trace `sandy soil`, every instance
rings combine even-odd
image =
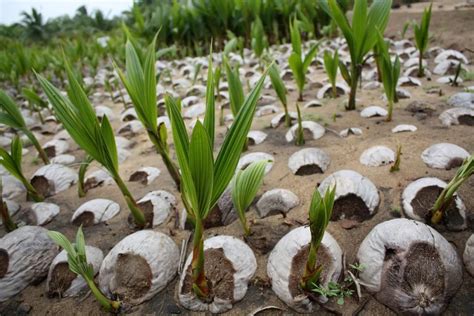
[[[328,230],[338,241],[345,254],[347,263],[354,262],[358,246],[372,228],[379,223],[393,218],[392,211],[401,209],[400,198],[403,189],[412,181],[423,176],[436,176],[448,182],[456,170],[445,171],[428,168],[420,158],[421,152],[433,143],[446,142],[457,144],[470,152],[474,152],[474,140],[471,126],[443,127],[437,117],[447,107],[446,98],[462,89],[423,80],[423,88],[406,88],[412,95],[411,99],[402,101],[394,107],[394,122],[387,123],[379,118],[365,119],[360,117],[359,112],[364,106],[375,105],[385,106],[379,90],[358,92],[358,111],[346,112],[343,105],[344,98],[324,100],[323,107],[304,110],[304,118],[318,121],[328,129],[325,136],[318,140],[307,140],[305,147],[317,147],[326,151],[331,157],[331,163],[326,173],[307,176],[294,176],[287,167],[289,155],[302,148],[285,142],[284,136],[287,130],[282,126],[274,130],[269,127],[271,116],[256,118],[252,129],[265,131],[269,136],[262,144],[250,147],[248,152],[264,152],[272,154],[275,159],[273,169],[265,178],[261,193],[274,188],[284,188],[293,191],[302,200],[298,207],[290,211],[286,219],[279,215],[258,220],[254,207],[247,213],[250,219],[266,225],[285,225],[289,223],[296,227],[307,222],[307,214],[312,191],[329,174],[342,169],[354,170],[369,178],[378,188],[381,198],[381,203],[375,216],[353,229],[345,230],[336,222],[330,222]],[[61,212],[46,228],[60,231],[72,239],[77,228],[70,224],[71,215],[78,206],[93,198],[105,197],[121,203],[122,211],[108,223],[84,228],[87,243],[100,248],[106,253],[118,242],[133,231],[127,224],[128,211],[125,203],[117,188],[113,185],[90,190],[85,198],[78,199],[76,186],[47,200],[61,205]],[[90,294],[74,299],[47,299],[44,282],[36,286],[30,286],[14,298],[0,305],[0,315],[21,315],[29,312],[34,315],[98,315],[105,314]],[[141,166],[156,166],[163,172],[156,181],[146,186],[131,182],[127,183],[137,200],[151,190],[163,189],[180,197],[160,158],[154,153],[147,136],[143,133],[133,138],[136,144],[132,151],[132,156],[119,167],[125,180]],[[461,48],[473,48],[474,10],[440,11],[436,9],[433,16],[434,45]],[[278,314],[287,315],[295,314],[272,293],[266,273],[267,256],[257,255],[258,270],[244,300],[238,303],[228,315],[244,315],[262,306],[275,305],[282,309]],[[403,144],[403,153],[400,173],[389,173],[390,166],[380,167],[365,167],[359,163],[359,156],[366,149],[374,145],[385,145],[396,151],[397,144]],[[177,277],[167,288],[149,301],[128,311],[134,315],[191,314],[178,306],[174,298]],[[338,315],[395,315],[392,311],[380,304],[365,292],[362,301],[358,302],[356,298],[347,299],[343,309],[334,304],[330,304]],[[440,231],[456,248],[461,256],[466,240],[473,233],[474,187],[474,177],[459,190],[471,220],[469,229],[461,232]],[[474,311],[472,292],[474,288],[474,278],[464,272],[463,285],[446,310],[445,315],[472,315]],[[421,100],[436,106],[436,114],[420,122],[403,108],[415,100]],[[412,7],[408,12],[397,10],[393,12],[388,30],[388,35],[397,35],[406,19],[419,18],[419,11]],[[155,229],[168,234],[179,244],[191,233],[175,229],[175,218],[171,217],[166,224]],[[222,234],[242,236],[241,224],[237,221],[228,226],[205,230],[206,237]],[[364,135],[341,138],[331,131],[339,131],[349,127],[361,127]],[[392,134],[391,129],[401,123],[417,125],[418,129],[415,133]],[[31,153],[25,159],[26,174],[30,175],[39,167]],[[426,93],[424,88],[439,86],[445,95],[441,97]],[[314,99],[318,89],[306,89],[305,102]],[[312,80],[322,82],[325,78],[324,71],[318,70]],[[105,101],[105,105],[110,106],[117,114],[124,106]],[[84,155],[74,145],[70,153],[80,159]],[[221,126],[217,133],[217,141],[221,143],[225,131]],[[290,98],[293,110],[297,93],[292,91]],[[113,122],[115,128],[122,124],[118,119]],[[277,314],[274,310],[259,314]],[[270,90],[265,90],[264,94],[275,94]],[[0,226],[0,236],[4,235],[4,229]],[[321,316],[330,312],[320,311]],[[339,115],[333,122],[333,114]]]

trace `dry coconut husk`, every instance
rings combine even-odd
[[[49,237],[46,229],[38,226],[24,226],[9,233],[0,239],[0,302],[5,301],[15,296],[30,284],[37,283],[46,277],[50,265],[59,250],[55,243]]]
[[[311,239],[310,227],[299,227],[286,234],[277,244],[269,256],[267,267],[267,273],[271,281],[273,290],[278,297],[289,306],[296,311],[302,313],[311,313],[318,309],[318,302],[312,300],[299,286],[299,282],[303,274],[309,251],[309,246]],[[330,281],[336,282],[338,280],[342,270],[342,251],[337,242],[328,232],[325,232],[322,242],[317,254],[317,264],[323,266],[323,270],[320,279],[320,284],[326,287]],[[319,303],[323,303],[327,300],[320,296]]]
[[[467,241],[463,255],[463,260],[466,267],[466,269],[473,277],[474,275],[474,234],[472,234]]]
[[[45,197],[49,197],[67,189],[77,182],[78,178],[77,172],[70,168],[57,164],[50,164],[42,167],[36,171],[31,179],[31,183],[38,193]]]
[[[210,298],[205,302],[196,297],[192,289],[191,265],[192,257],[192,252],[187,259],[183,271],[180,278],[177,295],[180,305],[190,310],[198,312],[223,313],[231,309],[233,304],[243,299],[246,293],[250,279],[253,277],[257,267],[256,259],[252,250],[242,241],[232,236],[217,236],[204,240],[204,251],[205,263],[204,267],[210,290]]]
[[[177,246],[171,238],[162,233],[150,230],[142,230],[127,236],[113,247],[104,259],[100,268],[99,279],[99,284],[102,291],[108,296],[117,295],[120,300],[129,305],[138,305],[151,298],[167,286],[167,285],[175,276],[179,262],[179,251]]]
[[[405,315],[437,315],[442,313],[450,299],[456,292],[462,281],[462,268],[461,261],[454,247],[441,235],[434,229],[423,223],[407,219],[395,219],[379,224],[369,233],[360,246],[357,256],[359,263],[364,266],[364,270],[359,274],[360,279],[368,291],[375,294],[376,299],[396,312]]]

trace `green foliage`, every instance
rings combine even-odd
[[[305,143],[304,134],[304,130],[302,124],[302,118],[300,108],[298,104],[296,105],[297,113],[297,122],[298,126],[296,131],[295,144],[298,146],[303,146]]]
[[[2,179],[0,176],[0,217],[2,220],[2,224],[4,225],[6,232],[10,232],[18,228],[16,224],[12,219],[9,212],[7,203],[3,200],[3,186]]]
[[[266,36],[264,31],[262,22],[258,16],[257,16],[255,20],[252,24],[251,37],[252,35],[251,45],[253,50],[255,54],[260,59],[264,51],[268,46],[268,40]]]
[[[75,243],[73,245],[62,233],[54,231],[49,231],[48,236],[57,244],[67,252],[68,264],[71,271],[76,274],[83,277],[94,295],[99,302],[104,308],[107,311],[111,312],[119,310],[121,303],[118,301],[109,300],[97,287],[94,281],[94,277],[95,275],[92,264],[87,262],[85,239],[81,226],[77,231]]]
[[[239,67],[235,67],[233,70],[228,62],[229,61],[225,61],[226,73],[228,84],[231,111],[234,117],[236,116],[244,102],[244,92],[242,84],[240,80]]]
[[[290,127],[291,125],[291,118],[288,112],[287,97],[286,98],[287,91],[286,87],[280,75],[280,70],[278,66],[274,63],[269,67],[268,73],[270,77],[272,85],[278,97],[284,108],[285,114],[285,123],[286,127]]]
[[[429,29],[431,18],[432,4],[427,8],[425,8],[423,14],[420,26],[415,23],[413,25],[415,40],[416,45],[419,51],[419,61],[418,76],[423,78],[424,74],[424,68],[422,63],[424,54],[428,46],[429,38]]]
[[[21,164],[22,162],[22,145],[19,137],[15,136],[12,141],[11,145],[10,154],[4,149],[0,147],[0,164],[13,176],[19,180],[25,187],[29,196],[36,202],[40,202],[44,200],[44,199],[27,180],[23,173]]]
[[[325,51],[324,54],[324,66],[330,82],[332,87],[332,94],[335,99],[337,96],[336,78],[339,65],[339,55],[337,49],[332,56],[329,51]]]
[[[457,191],[462,184],[470,178],[474,173],[474,156],[471,155],[470,157],[466,159],[462,165],[460,166],[452,180],[451,180],[438,197],[433,207],[432,212],[431,223],[438,224],[443,218],[449,206],[453,200]]]
[[[189,219],[194,223],[195,229],[193,240],[193,259],[192,263],[193,279],[193,289],[197,296],[203,298],[209,294],[204,272],[203,239],[203,222],[228,185],[232,178],[249,131],[266,74],[264,74],[247,97],[240,108],[231,127],[227,133],[215,160],[213,155],[215,118],[213,78],[208,78],[208,86],[204,124],[198,120],[189,138],[180,110],[179,103],[169,95],[165,97],[166,108],[171,121],[173,138],[180,169],[182,181],[180,191]],[[207,74],[214,74],[211,63]]]
[[[397,100],[397,91],[396,91],[401,68],[399,58],[397,55],[393,64],[388,51],[388,46],[385,42],[383,37],[379,32],[379,37],[377,45],[377,50],[379,54],[380,66],[382,80],[386,97],[387,97],[389,110],[388,111],[387,122],[392,120],[393,105]]]
[[[351,67],[349,72],[343,63],[338,63],[341,67],[341,73],[346,81],[349,79],[351,90],[348,106],[345,108],[351,110],[355,110],[355,102],[357,86],[359,81],[363,65],[365,61],[365,57],[377,42],[377,29],[383,34],[387,24],[391,8],[392,0],[374,0],[368,9],[367,0],[361,0],[355,1],[352,20],[352,26],[349,22],[340,6],[336,0],[320,0],[320,4],[331,16],[336,22],[346,40],[349,50],[351,58]]]
[[[290,30],[292,47],[293,51],[289,58],[289,64],[296,82],[299,92],[299,101],[303,101],[303,94],[304,88],[306,81],[306,74],[311,63],[315,56],[316,56],[319,43],[312,46],[308,52],[305,56],[303,56],[301,40],[301,36],[299,28],[299,23],[296,17],[290,25]]]
[[[321,295],[328,298],[336,297],[338,301],[336,301],[338,305],[344,305],[345,301],[345,298],[350,297],[354,294],[354,291],[345,284],[342,285],[332,281],[329,281],[327,288],[317,284],[314,285],[312,291]],[[348,279],[347,279],[347,283],[354,283]]]
[[[68,93],[68,97],[63,96],[60,91],[41,75],[37,74],[38,80],[54,109],[56,118],[61,122],[73,140],[90,156],[104,167],[115,181],[121,190],[137,225],[142,227],[146,224],[143,214],[137,206],[135,201],[123,182],[119,174],[119,167],[117,150],[113,130],[106,115],[100,123],[94,110],[83,89],[73,73],[71,67],[66,60],[66,70],[69,84]]]
[[[239,170],[236,175],[233,183],[232,192],[232,199],[243,228],[245,237],[251,235],[251,230],[247,222],[245,213],[251,204],[263,182],[267,161],[264,160],[255,162],[250,165],[244,170]]]
[[[322,266],[316,266],[317,252],[319,248],[332,213],[336,190],[335,186],[331,189],[327,189],[323,198],[317,189],[314,191],[312,198],[309,211],[309,224],[311,235],[310,249],[304,273],[300,283],[301,288],[305,290],[309,290],[313,284],[317,284],[323,268]]]
[[[87,191],[85,189],[85,185],[84,181],[85,179],[85,175],[90,164],[92,163],[93,159],[91,156],[87,156],[81,164],[78,173],[78,196],[81,198],[85,196]]]
[[[399,144],[397,147],[396,158],[394,164],[391,166],[390,171],[391,173],[396,172],[397,172],[400,170],[400,166],[402,151],[402,146]]]

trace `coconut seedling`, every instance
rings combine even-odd
[[[402,151],[402,146],[400,143],[397,147],[397,149],[395,161],[393,165],[391,166],[390,171],[391,173],[400,171],[400,166]]]
[[[351,58],[350,70],[341,61],[339,64],[340,70],[343,77],[350,86],[350,92],[349,99],[346,110],[356,110],[356,96],[358,85],[361,75],[363,66],[366,60],[366,56],[377,42],[377,29],[383,33],[387,25],[391,7],[392,0],[374,0],[369,8],[366,0],[355,1],[352,20],[352,26],[349,22],[343,11],[336,0],[322,0],[323,7],[336,22],[346,40]]]
[[[206,110],[203,123],[197,120],[190,138],[187,133],[185,124],[176,100],[170,96],[166,96],[165,101],[172,127],[174,143],[182,176],[181,196],[189,219],[194,224],[193,247],[193,253],[191,265],[192,273],[192,288],[195,295],[201,299],[206,299],[209,295],[209,287],[204,270],[204,258],[203,223],[231,180],[237,166],[242,149],[246,141],[266,74],[264,74],[242,104],[236,115],[234,122],[227,133],[220,150],[215,159],[213,155],[215,126],[214,91],[212,77],[208,79]],[[213,75],[212,66],[210,62],[208,77]]]
[[[0,147],[0,164],[9,172],[23,184],[27,191],[27,196],[32,199],[36,202],[40,202],[44,200],[44,197],[39,194],[33,186],[26,178],[23,173],[21,164],[22,162],[22,146],[20,138],[17,136],[15,136],[12,141],[11,146],[10,153],[4,149]]]
[[[296,104],[297,114],[297,126],[298,126],[296,131],[295,144],[298,146],[302,146],[305,144],[304,133],[304,129],[303,129],[301,113],[300,108],[298,104]]]
[[[180,175],[177,167],[171,158],[167,141],[167,132],[166,127],[163,123],[158,126],[157,121],[158,115],[156,93],[155,54],[155,48],[156,36],[141,59],[136,47],[130,39],[126,42],[126,75],[114,64],[115,68],[132,101],[139,119],[147,130],[148,137],[155,147],[157,152],[161,155],[163,162],[178,188],[180,184]]]
[[[415,38],[415,42],[416,46],[419,51],[418,77],[424,77],[423,57],[428,47],[429,35],[429,29],[431,17],[432,8],[432,4],[427,8],[425,8],[423,14],[421,22],[419,25],[415,23],[413,25]]]
[[[34,135],[28,128],[24,119],[20,111],[20,107],[3,91],[0,91],[0,123],[8,126],[12,128],[20,131],[24,133],[37,150],[40,157],[45,165],[50,163],[49,159],[47,155]]]
[[[42,87],[49,99],[55,112],[56,117],[63,125],[73,140],[90,156],[104,167],[115,181],[126,201],[137,227],[145,227],[146,221],[143,213],[139,208],[135,200],[119,174],[119,168],[118,155],[113,130],[106,115],[104,115],[100,123],[92,106],[80,84],[72,72],[69,62],[65,60],[66,70],[69,84],[68,97],[63,96],[60,91],[41,75],[37,74],[37,77]]]
[[[459,188],[470,176],[474,174],[474,156],[471,155],[470,157],[466,159],[459,169],[457,170],[456,174],[453,178],[443,190],[437,199],[433,207],[431,222],[432,224],[436,224],[440,223],[447,210],[455,197],[455,194]]]
[[[231,110],[232,114],[235,118],[243,104],[245,99],[243,86],[240,77],[239,72],[239,68],[237,67],[232,68],[227,60],[225,60],[226,75],[227,77],[229,93],[230,105]]]
[[[12,219],[10,215],[7,203],[3,200],[3,186],[2,179],[0,176],[0,217],[2,220],[2,222],[5,227],[6,232],[10,232],[18,228],[16,224]]]
[[[286,87],[280,75],[280,70],[276,64],[274,63],[273,65],[269,67],[269,69],[268,73],[270,77],[272,85],[279,99],[283,106],[285,115],[285,123],[286,127],[291,127],[291,118],[288,111],[288,107],[286,95],[287,93]]]
[[[317,285],[323,269],[323,266],[317,264],[317,253],[324,235],[327,226],[331,217],[335,198],[336,187],[335,186],[331,189],[327,189],[323,198],[317,189],[313,194],[309,211],[309,223],[311,234],[311,239],[308,257],[303,275],[300,281],[300,286],[303,290],[308,291],[315,287]]]
[[[323,58],[324,64],[325,69],[330,81],[332,89],[332,94],[333,98],[337,98],[337,90],[336,81],[337,73],[339,65],[339,55],[337,49],[332,56],[329,51],[325,51],[324,54]]]
[[[108,299],[100,290],[97,286],[94,280],[94,270],[92,264],[88,263],[86,253],[85,238],[81,227],[79,227],[76,236],[75,242],[73,245],[62,233],[54,231],[49,231],[48,235],[53,241],[67,252],[67,254],[69,269],[74,273],[82,277],[86,282],[91,291],[97,300],[107,312],[116,312],[120,309],[121,303],[118,301]]]
[[[264,31],[263,25],[258,15],[257,14],[256,18],[252,24],[251,29],[251,34],[252,38],[251,43],[252,48],[259,61],[263,54],[265,49],[268,47],[268,40],[266,35]]]
[[[90,164],[92,163],[93,159],[92,157],[88,155],[81,164],[78,173],[78,196],[81,198],[85,196],[86,195],[85,182],[85,175]]]
[[[379,56],[381,75],[384,89],[388,104],[388,114],[386,120],[388,122],[392,120],[393,106],[397,101],[397,86],[400,73],[400,63],[399,58],[397,55],[393,63],[392,62],[389,54],[388,47],[382,35],[379,33],[378,41],[377,44]]]
[[[33,110],[37,113],[40,120],[41,124],[44,124],[44,119],[42,114],[41,111],[48,108],[48,103],[41,98],[32,88],[26,88],[26,87],[22,89],[22,93],[25,98],[28,102],[32,110]]]
[[[247,237],[251,234],[251,229],[246,218],[246,212],[254,199],[259,189],[263,182],[267,161],[261,160],[262,161],[257,161],[248,166],[245,170],[239,170],[236,175],[234,180],[232,192],[232,200],[235,207],[244,232],[244,236]]]
[[[296,82],[299,93],[298,101],[303,101],[303,97],[304,87],[306,83],[306,74],[311,63],[315,56],[316,56],[319,43],[313,45],[307,53],[303,55],[302,47],[301,36],[299,28],[299,22],[295,17],[293,21],[290,25],[290,32],[292,48],[292,53],[289,58],[289,64]]]

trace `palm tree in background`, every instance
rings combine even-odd
[[[45,31],[43,18],[42,14],[38,12],[35,8],[32,8],[31,13],[24,11],[20,13],[23,17],[21,24],[25,27],[25,32],[27,37],[33,40],[45,40]]]

